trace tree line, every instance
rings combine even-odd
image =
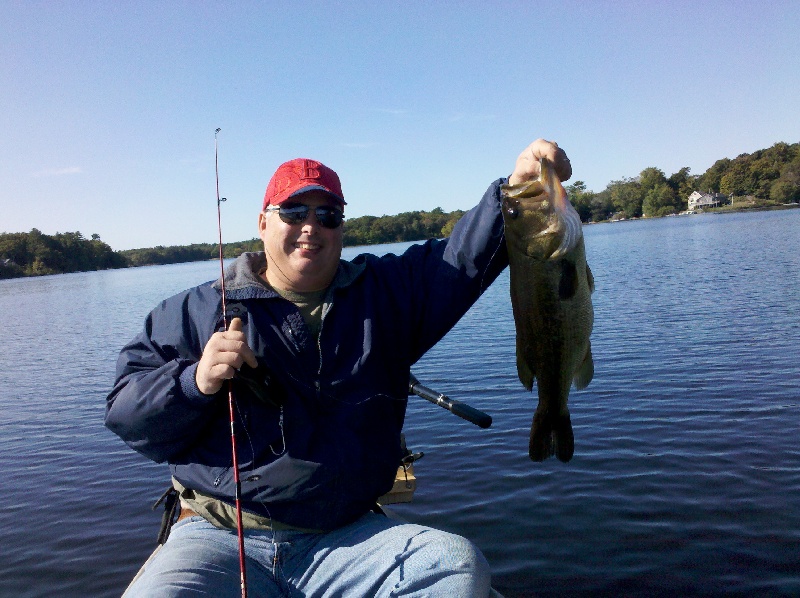
[[[0,233],[0,278],[20,277],[149,265],[158,265],[217,259],[219,255],[219,244],[206,243],[177,246],[159,246],[148,248],[114,251],[95,234],[88,240],[79,232],[57,233],[51,236],[34,229],[28,233]],[[440,207],[430,211],[408,212],[392,216],[367,216],[346,220],[343,236],[345,246],[370,245],[446,237],[463,214],[461,209],[446,214]],[[223,258],[236,257],[245,251],[263,251],[263,244],[258,237],[245,241],[223,244]]]
[[[407,212],[391,216],[364,216],[345,221],[343,240],[345,246],[354,246],[413,241],[434,238],[441,238],[449,236],[455,224],[465,212],[461,210],[446,213],[438,206],[431,211],[423,211]]]
[[[125,267],[129,264],[120,253],[113,250],[94,233],[88,240],[79,232],[69,232],[47,235],[34,228],[28,233],[0,233],[0,278],[42,275]]]
[[[646,167],[638,176],[610,182],[604,190],[598,193],[586,189],[585,183],[577,181],[567,187],[571,202],[584,222],[600,222],[614,217],[628,218],[665,216],[687,210],[689,196],[695,190],[705,193],[720,193],[730,197],[748,198],[751,203],[764,206],[800,202],[800,143],[789,144],[780,142],[767,149],[760,150],[750,154],[742,154],[735,158],[717,160],[703,175],[690,175],[690,167],[684,167],[668,177],[660,168]]]
[[[667,177],[660,168],[648,167],[635,177],[610,182],[599,194],[589,190],[581,180],[567,186],[573,205],[584,222],[597,222],[615,218],[656,217],[685,212],[689,195],[696,190],[736,197],[748,197],[755,205],[771,205],[800,202],[800,143],[790,144],[780,142],[769,148],[729,159],[718,160],[703,175],[691,175],[688,166]],[[0,233],[0,278],[41,275],[147,265],[198,261],[218,258],[219,246],[211,243],[114,251],[94,233],[88,240],[79,232],[57,233],[51,236],[34,229],[27,233]],[[343,238],[345,246],[370,245],[447,237],[465,211],[445,212],[438,207],[430,211],[407,212],[390,216],[365,216],[345,220]],[[264,248],[259,238],[223,245],[223,257],[235,257],[246,251],[260,251]]]

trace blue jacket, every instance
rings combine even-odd
[[[244,254],[225,270],[228,313],[243,318],[246,338],[264,371],[270,397],[284,406],[282,432],[279,408],[237,384],[235,393],[239,422],[237,440],[244,509],[295,527],[326,530],[350,523],[372,507],[376,499],[391,488],[401,456],[400,438],[407,401],[410,368],[453,327],[507,264],[498,181],[491,185],[478,205],[460,219],[450,238],[413,246],[400,256],[359,255],[351,262],[343,261],[325,300],[321,330],[316,344],[296,306],[259,282],[256,272],[264,254]],[[213,397],[200,394],[193,377],[203,348],[222,322],[219,282],[203,284],[165,300],[147,316],[143,331],[120,351],[115,385],[107,400],[106,425],[134,449],[156,462],[169,462],[173,476],[186,487],[233,504],[235,492],[231,465],[230,428],[225,389]]]

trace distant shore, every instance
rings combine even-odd
[[[85,238],[79,233],[61,233],[51,237],[34,229],[31,233],[4,234],[0,236],[11,238],[27,252],[16,252],[21,257],[0,259],[0,279],[5,279],[144,266],[204,261],[217,258],[219,249],[214,243],[181,246],[146,248],[134,250],[114,251],[96,236],[90,240]],[[446,214],[437,209],[433,212],[410,213],[405,215],[380,217],[386,222],[405,220],[393,233],[393,238],[378,238],[370,239],[368,235],[354,235],[349,243],[346,234],[344,248],[363,247],[391,243],[422,241],[431,238],[442,238],[448,236],[461,212]],[[589,225],[707,214],[719,214],[740,213],[798,208],[800,202],[775,205],[738,205],[707,209],[694,212],[651,217],[615,218],[583,223]],[[262,246],[259,239],[223,244],[224,257],[233,258],[247,251],[260,251]],[[427,228],[409,226],[408,220],[412,213],[415,220],[421,215],[436,215],[437,221]],[[376,217],[364,217],[361,225],[370,224]]]
[[[703,209],[690,212],[684,212],[676,214],[670,214],[662,216],[647,216],[628,218],[609,219],[605,220],[584,222],[584,225],[604,224],[621,222],[645,220],[653,220],[672,217],[680,217],[700,215],[742,213],[800,208],[800,203],[787,203],[789,204],[771,205],[735,206],[734,207],[726,206],[715,208]]]

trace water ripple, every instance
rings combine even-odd
[[[794,299],[800,292],[800,253],[793,251],[800,211],[645,221],[586,227],[587,254],[596,277],[594,351],[597,372],[591,386],[569,397],[577,447],[572,462],[531,463],[527,456],[528,433],[537,396],[522,389],[515,370],[514,339],[507,274],[502,275],[453,331],[414,368],[425,384],[493,415],[493,427],[483,431],[421,400],[411,400],[405,429],[410,447],[427,455],[416,467],[420,485],[413,503],[395,508],[407,518],[467,535],[481,547],[492,567],[495,585],[508,596],[597,595],[800,595],[800,446],[797,441],[800,395],[797,335],[800,321]],[[0,342],[0,459],[5,477],[5,507],[0,514],[0,543],[9,547],[0,566],[3,596],[71,595],[117,596],[152,548],[161,515],[148,508],[166,486],[168,470],[133,453],[102,426],[105,394],[112,382],[116,352],[140,328],[143,315],[165,296],[217,275],[215,262],[0,281],[0,309],[11,314]],[[749,240],[756,233],[769,239],[770,259],[752,250]],[[388,246],[375,251],[400,251],[404,246]]]

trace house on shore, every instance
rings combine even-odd
[[[727,195],[720,193],[701,193],[695,190],[688,198],[688,211],[692,211],[701,210],[705,208],[718,207],[724,203],[729,203],[729,198]]]

